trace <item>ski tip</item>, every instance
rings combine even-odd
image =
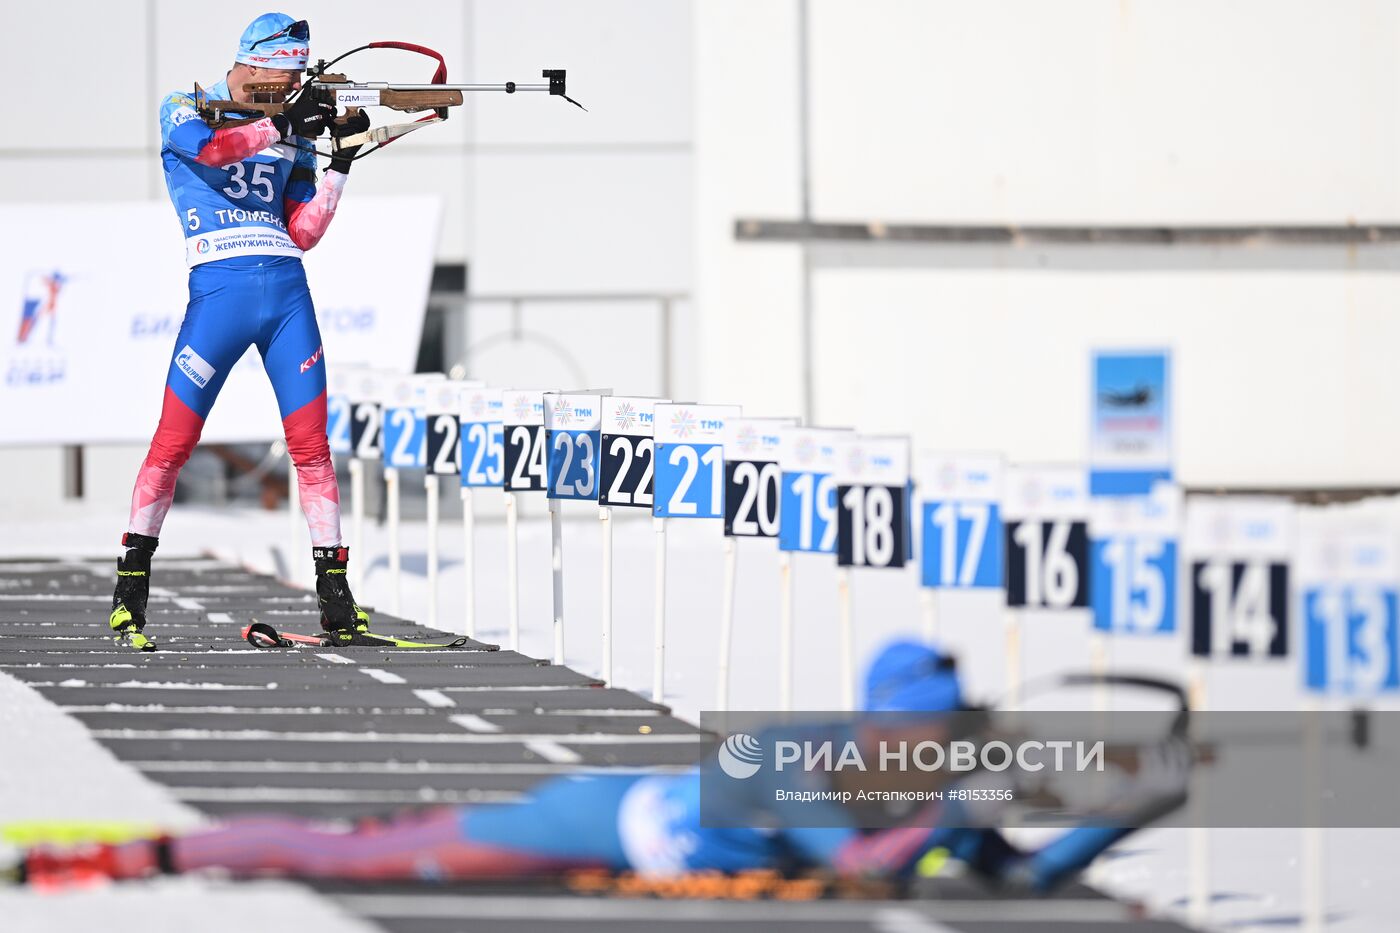
[[[154,824],[137,822],[66,820],[28,820],[0,824],[0,841],[20,849],[41,845],[67,845],[96,842],[118,844],[142,838],[153,838],[160,835],[161,829]]]

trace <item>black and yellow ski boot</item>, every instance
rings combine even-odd
[[[157,645],[142,633],[145,624],[149,589],[151,558],[158,545],[157,537],[128,533],[123,536],[122,543],[127,548],[126,555],[117,560],[117,579],[109,622],[114,643],[120,646],[143,651],[155,651]]]
[[[316,587],[321,614],[320,625],[332,641],[338,644],[354,644],[357,635],[369,632],[370,616],[354,602],[347,580],[348,547],[313,547],[313,555],[316,571]]]

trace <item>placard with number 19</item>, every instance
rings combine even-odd
[[[779,550],[834,553],[837,539],[837,515],[835,473],[837,466],[837,445],[851,433],[845,429],[810,428],[797,427],[780,430],[779,460],[782,476],[779,540]]]

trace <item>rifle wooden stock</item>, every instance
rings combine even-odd
[[[325,102],[345,107],[348,112],[335,122],[343,124],[346,116],[364,106],[379,106],[410,113],[460,106],[464,99],[461,91],[445,88],[441,90],[399,89],[392,85],[374,86],[357,85],[342,75],[324,75],[310,87],[310,92]],[[285,96],[288,88],[283,84],[247,84],[252,101],[246,103],[237,101],[208,99],[203,97],[203,89],[196,83],[195,88],[201,118],[212,128],[238,126],[284,112],[287,107]],[[341,102],[337,95],[354,95],[356,103]]]

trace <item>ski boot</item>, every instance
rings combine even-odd
[[[346,577],[349,547],[313,547],[313,554],[317,576],[316,587],[321,612],[320,625],[334,643],[347,645],[355,642],[356,635],[369,632],[370,616],[354,602]]]
[[[158,544],[158,538],[129,532],[123,536],[122,543],[127,549],[125,556],[117,560],[117,579],[109,622],[114,643],[120,646],[143,651],[155,651],[157,645],[142,633],[146,620],[151,558]]]

